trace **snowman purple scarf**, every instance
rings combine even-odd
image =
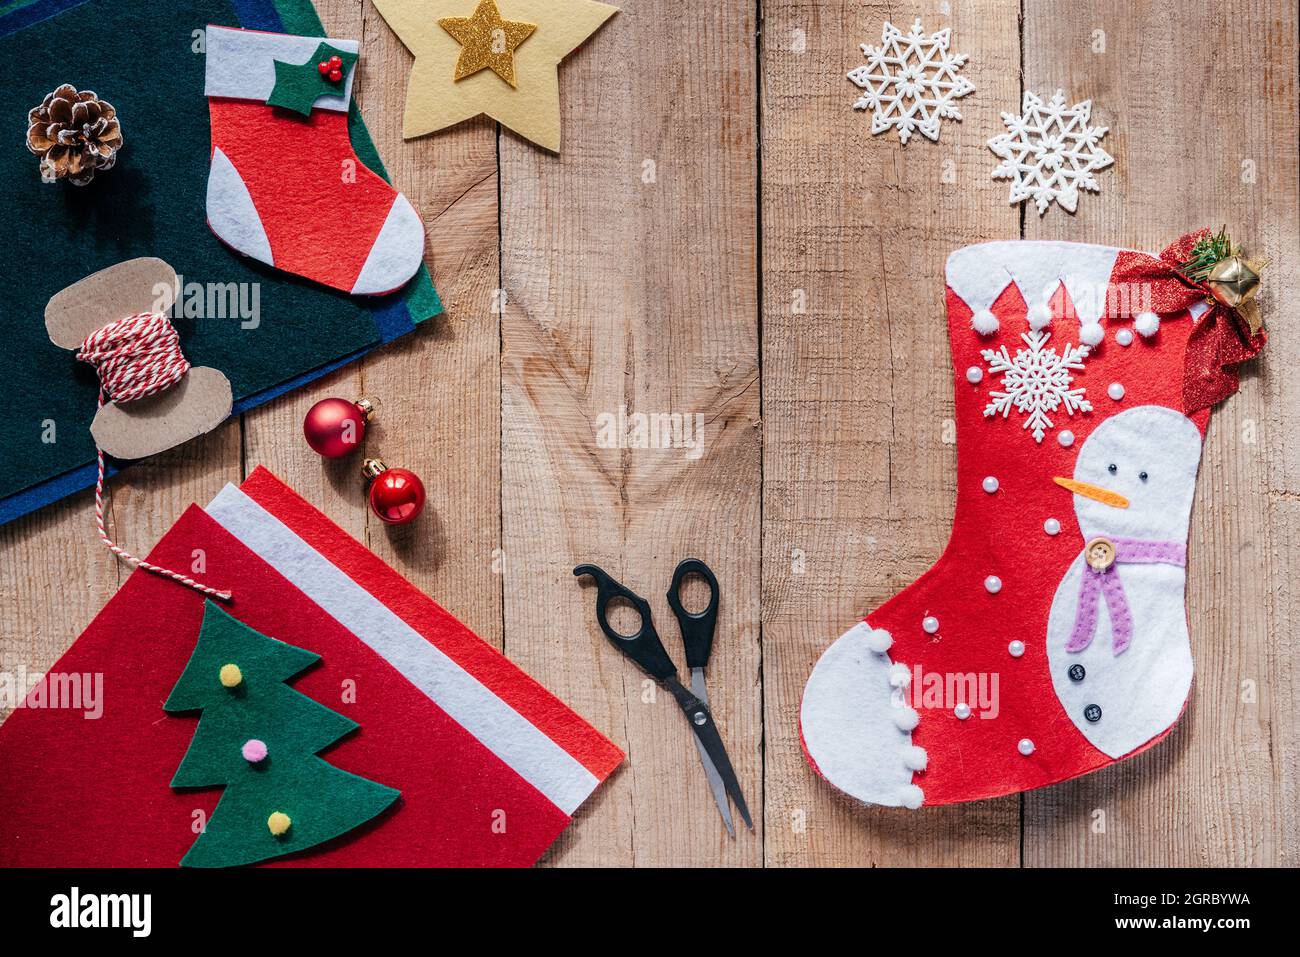
[[[1066,647],[1067,652],[1076,653],[1086,649],[1092,642],[1096,629],[1099,593],[1104,596],[1111,622],[1113,655],[1117,656],[1127,649],[1132,639],[1133,621],[1119,573],[1119,564],[1171,564],[1183,567],[1186,562],[1186,547],[1184,543],[1115,537],[1110,540],[1116,549],[1113,561],[1107,568],[1096,569],[1085,561],[1075,623]]]

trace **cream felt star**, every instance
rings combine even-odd
[[[376,8],[415,58],[408,85],[402,136],[407,139],[440,130],[483,113],[538,145],[558,153],[561,139],[560,103],[557,71],[559,62],[591,36],[618,8],[591,0],[494,0],[501,21],[536,25],[536,29],[512,48],[514,87],[491,70],[479,68],[468,76],[461,73],[460,57],[466,49],[439,21],[474,18],[483,5],[477,0],[374,0]]]

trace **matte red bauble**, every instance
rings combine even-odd
[[[318,402],[308,411],[303,424],[304,435],[311,448],[319,454],[328,458],[337,458],[351,453],[360,447],[365,435],[367,423],[374,413],[375,406],[371,399],[349,401],[338,398],[328,398]]]
[[[370,507],[377,517],[389,524],[406,524],[417,518],[425,505],[426,495],[422,482],[416,474],[403,468],[388,468],[379,459],[366,459],[362,472],[371,482],[368,495]]]

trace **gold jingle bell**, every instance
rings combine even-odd
[[[1247,260],[1237,254],[1221,260],[1214,265],[1207,278],[1211,293],[1218,302],[1235,309],[1254,298],[1259,289],[1261,272],[1267,264],[1267,260]]]
[[[1097,572],[1104,572],[1114,564],[1116,555],[1116,547],[1112,541],[1103,537],[1098,537],[1088,542],[1085,547],[1085,559],[1088,565]]]

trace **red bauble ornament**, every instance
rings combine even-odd
[[[425,504],[426,494],[422,482],[416,474],[403,468],[389,468],[379,459],[366,459],[362,472],[371,482],[368,495],[370,507],[377,517],[388,524],[405,524],[417,519]]]
[[[303,423],[304,436],[313,450],[326,458],[337,458],[351,453],[360,447],[365,435],[367,423],[375,411],[374,401],[367,399],[349,401],[338,398],[328,398],[316,403],[308,412]]]

